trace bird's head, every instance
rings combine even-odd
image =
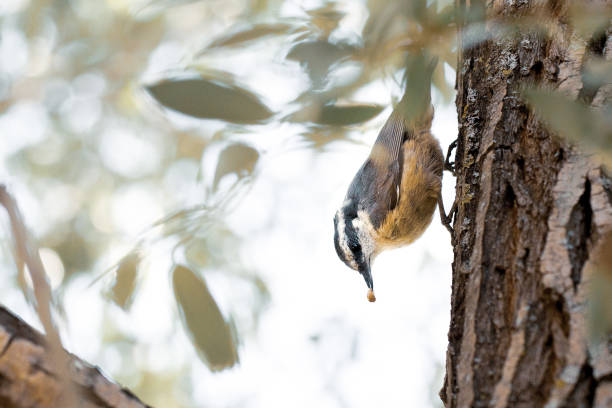
[[[347,201],[336,213],[334,217],[334,245],[339,258],[348,266],[352,269],[358,271],[364,279],[369,289],[368,298],[371,302],[375,300],[373,293],[373,281],[370,266],[376,254],[376,234],[366,213],[357,210],[356,206],[352,201]]]

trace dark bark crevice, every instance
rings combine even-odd
[[[552,353],[553,335],[546,324],[547,318],[547,312],[542,303],[531,305],[526,324],[526,335],[524,353],[518,364],[515,377],[512,382],[509,400],[510,406],[525,407],[539,406],[544,400],[552,384],[547,380],[555,369],[555,360]],[[532,364],[535,360],[539,361],[537,365]]]
[[[569,395],[562,408],[589,408],[593,406],[597,382],[594,378],[593,369],[587,362],[582,367],[577,384]]]
[[[608,200],[609,203],[612,204],[612,179],[609,175],[605,173],[605,168],[604,170],[604,175],[603,179],[602,186],[607,196]]]
[[[583,267],[589,256],[589,250],[588,243],[591,236],[593,212],[590,202],[591,188],[590,180],[586,179],[583,193],[571,212],[569,222],[566,228],[567,243],[571,266],[571,276],[575,291],[580,282]]]

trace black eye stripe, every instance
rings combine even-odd
[[[349,221],[357,217],[357,204],[352,201],[349,201],[342,209],[343,215],[345,220]]]
[[[358,265],[364,263],[365,261],[357,232],[353,226],[352,222],[345,222],[345,233],[347,241],[349,248],[353,254],[353,258],[354,258]]]
[[[357,211],[358,207],[356,203],[350,200],[341,210],[341,216],[343,219],[344,234],[343,235],[344,245],[348,246],[351,254],[347,254],[343,251],[339,241],[339,233],[338,229],[339,223],[339,214],[336,214],[334,218],[334,227],[335,231],[334,238],[335,249],[340,259],[344,261],[350,268],[355,268],[355,264],[361,270],[367,266],[359,238],[359,236],[352,222],[357,216]],[[347,257],[351,258],[351,265],[347,261]]]

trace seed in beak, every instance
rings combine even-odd
[[[376,300],[376,298],[372,289],[368,289],[367,298],[369,302],[375,302]]]

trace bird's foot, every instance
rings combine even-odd
[[[444,169],[451,172],[455,177],[456,175],[455,162],[451,162],[450,159],[452,152],[456,147],[457,145],[457,140],[456,138],[449,146],[444,164]]]
[[[453,204],[447,216],[445,212],[444,207],[441,195],[438,198],[438,206],[442,224],[444,225],[451,235],[451,240],[454,246],[454,230],[451,225],[454,221],[454,218],[457,212],[457,205],[456,200]]]

